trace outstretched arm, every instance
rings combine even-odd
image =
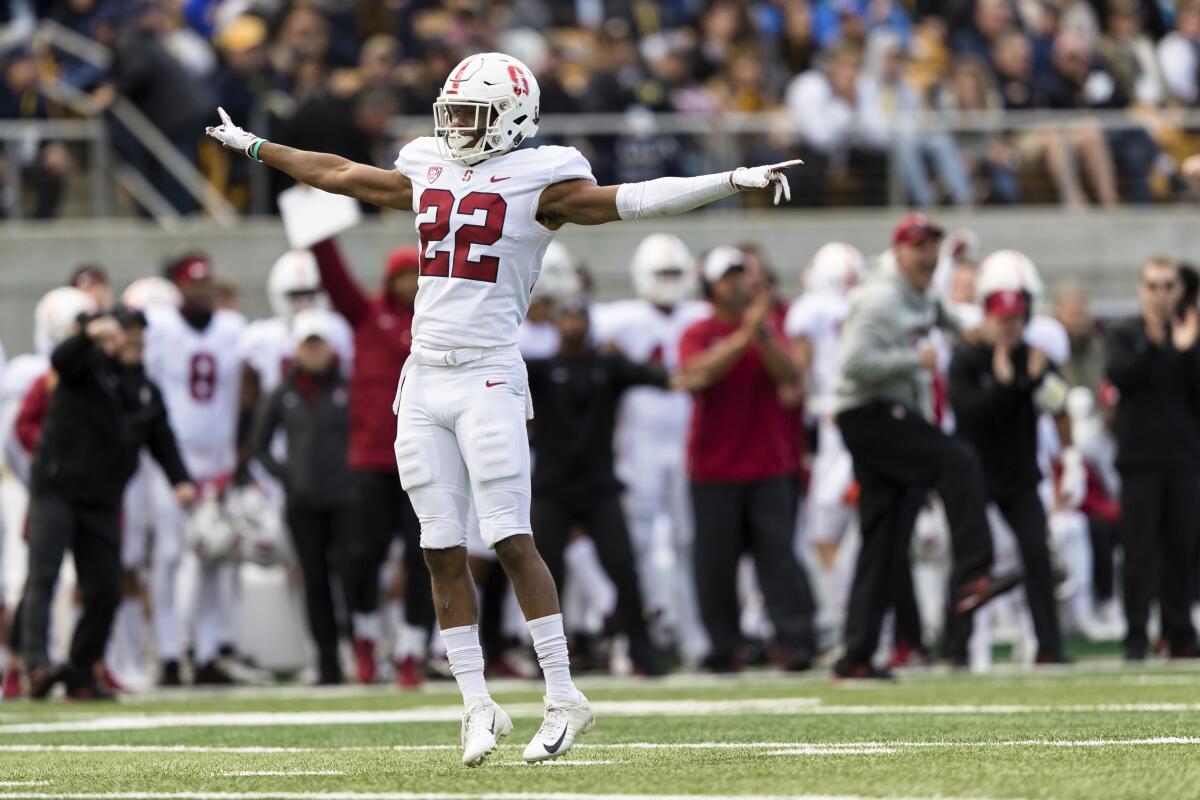
[[[803,163],[799,159],[771,165],[738,169],[728,172],[687,178],[667,177],[643,182],[600,187],[584,179],[567,180],[547,187],[542,193],[538,210],[538,220],[548,228],[555,229],[567,223],[594,225],[624,219],[638,219],[680,214],[740,192],[774,187],[774,201],[777,205],[783,199],[790,200],[790,188],[784,170]]]
[[[206,133],[226,146],[284,172],[299,182],[328,192],[349,196],[370,204],[401,210],[412,210],[412,186],[407,177],[397,170],[385,170],[351,161],[336,155],[299,150],[270,142],[234,125],[223,109],[218,109],[222,125],[207,128]]]

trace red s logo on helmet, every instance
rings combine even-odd
[[[519,97],[523,94],[527,96],[530,94],[529,85],[523,70],[519,67],[513,65],[508,67],[508,72],[513,84],[513,89],[514,95]]]

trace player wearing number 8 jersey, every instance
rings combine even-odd
[[[273,144],[239,128],[219,109],[222,124],[207,131],[210,136],[311,186],[382,206],[416,212],[422,252],[411,356],[397,387],[397,466],[422,525],[422,545],[431,574],[435,604],[451,667],[466,702],[462,728],[463,763],[477,766],[512,727],[507,715],[491,700],[483,679],[483,659],[476,628],[477,607],[466,559],[466,522],[473,504],[482,534],[512,580],[547,683],[545,720],[523,754],[528,762],[562,756],[595,721],[590,706],[571,680],[556,589],[531,539],[529,453],[524,428],[529,413],[525,371],[517,346],[517,332],[550,237],[566,223],[593,224],[682,213],[744,190],[774,188],[776,202],[791,193],[782,172],[796,161],[691,178],[666,178],[618,186],[597,187],[585,158],[569,147],[515,148],[538,131],[540,93],[534,76],[521,61],[500,53],[468,56],[452,70],[434,107],[434,137],[415,140],[402,150],[393,171]]]

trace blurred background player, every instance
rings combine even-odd
[[[237,424],[241,410],[239,342],[247,322],[238,312],[216,308],[215,275],[208,257],[200,253],[188,253],[168,263],[165,273],[180,291],[182,306],[157,305],[147,309],[146,371],[161,389],[183,458],[201,496],[225,491],[238,467]],[[155,631],[161,668],[160,683],[177,686],[180,682],[181,639],[176,605],[177,577],[185,555],[183,511],[164,494],[165,482],[155,482],[155,549],[152,563]],[[224,647],[232,646],[231,609],[236,603],[236,574],[234,565],[207,563],[188,555],[196,564],[195,597],[191,633],[194,667],[193,683],[202,684],[231,684],[229,670],[218,663]]]
[[[339,319],[333,312],[311,307],[296,313],[290,332],[298,343],[283,381],[263,400],[251,439],[251,451],[286,492],[287,524],[302,572],[309,629],[317,650],[317,684],[330,685],[342,683],[337,610],[345,608],[343,558],[355,533],[357,504],[356,489],[344,459],[349,433],[349,393],[332,343],[339,337]],[[288,442],[283,462],[274,455],[275,434],[282,431]]]
[[[334,240],[323,241],[312,248],[323,285],[335,310],[348,322],[354,333],[355,366],[350,379],[350,434],[347,462],[357,484],[360,522],[347,546],[347,601],[351,612],[357,677],[361,683],[374,683],[378,675],[378,652],[383,632],[380,596],[380,572],[393,541],[399,538],[404,546],[404,619],[411,629],[412,651],[395,665],[396,681],[408,688],[422,683],[426,650],[434,619],[428,572],[421,559],[419,522],[397,476],[393,443],[396,423],[391,408],[397,380],[410,353],[415,298],[417,294],[419,257],[416,247],[406,246],[394,249],[388,254],[380,292],[369,296],[354,279]]]
[[[617,475],[624,486],[624,498],[647,612],[660,647],[679,647],[685,662],[695,667],[707,652],[707,635],[700,620],[693,580],[693,527],[685,458],[692,399],[688,394],[653,385],[630,387],[621,399],[615,443]],[[629,264],[635,298],[598,305],[592,311],[593,338],[603,346],[613,347],[634,363],[677,373],[679,366],[679,342],[686,327],[712,313],[708,304],[696,299],[698,285],[694,258],[684,242],[672,234],[656,233],[641,240]]]
[[[784,321],[784,331],[791,343],[792,355],[801,374],[805,391],[805,411],[817,424],[817,450],[812,465],[807,497],[805,535],[816,557],[818,606],[826,626],[833,627],[842,619],[852,566],[838,560],[841,544],[853,521],[854,481],[852,461],[834,421],[834,395],[838,370],[838,350],[842,326],[849,310],[848,294],[861,279],[864,269],[864,257],[855,247],[834,241],[822,246],[814,255],[804,274],[804,292],[789,309]]]

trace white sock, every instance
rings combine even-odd
[[[470,705],[473,700],[481,699],[491,703],[491,698],[486,686],[484,675],[484,657],[478,634],[478,624],[441,630],[441,636],[444,643],[451,670],[462,693],[465,705]]]
[[[563,626],[562,613],[527,621],[539,664],[545,676],[547,698],[572,703],[580,702],[583,697],[574,684],[570,674],[568,648]]]
[[[379,641],[382,637],[382,619],[378,612],[357,612],[352,614],[352,626],[354,638],[365,639],[374,643]]]

